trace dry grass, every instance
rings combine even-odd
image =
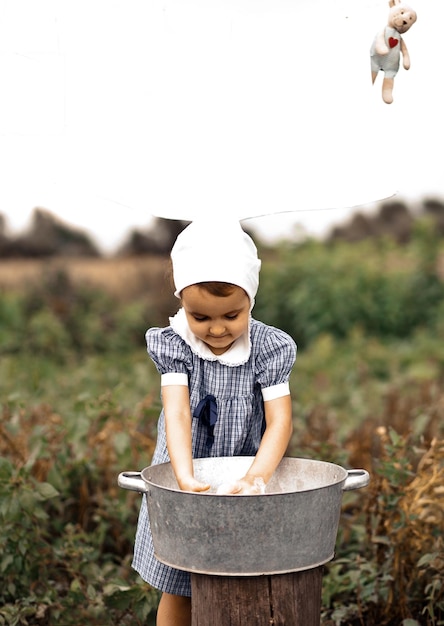
[[[378,493],[373,502],[374,510],[379,509],[379,527],[374,540],[378,542],[383,537],[379,552],[381,563],[388,557],[384,540],[389,542],[392,547],[391,583],[384,612],[386,616],[411,617],[412,599],[418,596],[418,588],[423,588],[430,609],[422,612],[430,617],[426,624],[442,623],[434,621],[440,610],[433,616],[433,607],[442,601],[444,591],[440,582],[444,573],[444,440],[434,439],[422,452],[416,470],[412,472],[412,479],[403,485],[398,485],[398,489],[384,477],[378,476],[373,487]],[[395,470],[400,467],[405,458],[400,457],[399,461],[393,458],[385,460],[392,463]],[[387,440],[387,430],[380,429],[381,440]],[[391,502],[397,506],[382,509],[381,501],[387,506]]]
[[[158,292],[163,296],[171,292],[168,275],[168,262],[166,258],[157,256],[109,258],[68,258],[56,257],[44,260],[26,259],[1,260],[0,265],[0,290],[15,291],[21,291],[41,281],[43,277],[49,273],[62,272],[67,274],[73,286],[92,286],[103,290],[121,301],[127,301],[146,292]]]

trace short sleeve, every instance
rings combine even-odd
[[[285,332],[270,326],[264,326],[261,333],[260,346],[256,362],[256,380],[260,384],[263,394],[264,400],[272,399],[289,394],[289,378],[296,359],[296,345],[292,338]]]
[[[146,333],[147,350],[157,369],[160,374],[167,379],[165,375],[176,374],[188,376],[188,373],[192,366],[190,354],[186,344],[170,327],[165,328],[151,328]]]

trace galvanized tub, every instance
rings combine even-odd
[[[118,478],[119,486],[146,494],[156,559],[175,568],[192,572],[224,576],[242,576],[271,575],[311,569],[329,561],[333,558],[339,522],[343,492],[366,486],[369,482],[369,473],[361,469],[347,470],[338,465],[321,461],[286,457],[281,462],[267,486],[264,495],[219,495],[215,492],[220,485],[241,478],[252,464],[254,457],[217,457],[193,460],[195,478],[211,485],[211,491],[203,493],[180,491],[170,463],[147,467],[140,472],[122,472]]]

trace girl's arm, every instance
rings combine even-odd
[[[264,402],[266,427],[260,446],[253,462],[247,473],[241,480],[236,483],[240,488],[231,493],[253,493],[258,492],[254,482],[261,478],[265,484],[269,481],[275,470],[282,459],[287,449],[291,436],[293,428],[292,417],[292,403],[290,394],[282,397]]]
[[[188,386],[183,385],[167,385],[162,387],[162,396],[165,419],[167,446],[170,459],[180,489],[190,491],[204,491],[209,489],[210,485],[199,482],[194,477],[192,458],[192,446],[191,425],[192,421]]]

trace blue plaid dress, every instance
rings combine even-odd
[[[242,365],[228,366],[216,361],[205,360],[193,352],[190,347],[171,327],[150,329],[146,334],[148,352],[160,374],[173,373],[187,374],[192,414],[201,400],[210,394],[216,398],[218,418],[214,428],[214,442],[210,449],[207,445],[208,430],[201,420],[192,418],[192,446],[194,459],[212,456],[255,456],[263,434],[264,418],[263,389],[287,383],[296,357],[296,345],[290,336],[280,330],[251,319],[250,328],[251,350],[248,360]],[[190,575],[186,572],[174,569],[161,563],[155,558],[145,496],[143,496],[140,511],[134,550],[133,567],[146,582],[164,592],[185,596],[191,596]],[[158,423],[158,438],[151,465],[169,461],[166,443],[164,414],[162,409]]]

